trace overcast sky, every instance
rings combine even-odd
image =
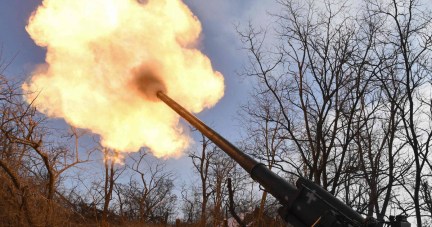
[[[248,19],[252,19],[255,25],[265,25],[270,23],[270,18],[266,15],[267,11],[274,12],[278,10],[278,6],[275,0],[264,1],[260,0],[239,0],[235,1],[227,0],[183,0],[202,23],[203,37],[201,48],[203,53],[209,57],[215,70],[219,71],[225,76],[225,95],[214,108],[203,111],[197,116],[211,126],[223,136],[235,143],[240,139],[239,133],[241,129],[235,120],[235,116],[239,105],[247,100],[250,81],[241,81],[235,72],[241,70],[243,65],[246,61],[245,51],[240,50],[241,44],[238,39],[233,23],[247,24]],[[46,52],[43,48],[36,46],[25,30],[29,16],[43,0],[0,0],[0,41],[3,45],[3,51],[2,60],[10,60],[17,54],[15,58],[5,74],[9,76],[24,76],[29,75],[34,66],[44,62]],[[184,179],[190,177],[190,160],[185,156],[177,160],[170,160],[172,168],[181,174]],[[58,122],[61,127],[67,127],[63,120]]]

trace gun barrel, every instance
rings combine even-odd
[[[173,100],[162,92],[158,92],[157,97],[170,107],[199,131],[205,135],[211,141],[225,152],[238,163],[239,163],[249,174],[255,165],[260,164],[256,160],[252,159],[252,158],[241,151],[224,138],[217,133],[196,117]]]
[[[217,133],[196,117],[161,91],[156,94],[158,98],[170,107],[193,126],[232,158],[244,169],[250,174],[252,178],[264,187],[267,191],[278,199],[282,203],[288,203],[288,200],[294,198],[297,192],[296,188],[281,178],[276,174],[270,170],[263,164],[258,162],[243,152]]]

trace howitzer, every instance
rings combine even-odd
[[[263,164],[258,162],[240,150],[205,124],[200,120],[162,92],[158,92],[157,97],[170,107],[233,159],[244,169],[249,173],[251,177],[261,185],[266,191],[274,196],[279,201],[282,206],[279,208],[278,212],[282,219],[296,227],[365,227],[363,226],[375,227],[382,226],[383,222],[378,222],[370,218],[365,219],[358,213],[345,204],[321,187],[312,181],[301,177],[296,181],[296,187],[286,181],[270,170]],[[401,221],[391,225],[393,227],[410,227],[410,224],[403,218],[399,218]]]

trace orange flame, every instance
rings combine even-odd
[[[89,129],[102,136],[102,145],[121,151],[135,151],[144,146],[149,147],[157,157],[179,157],[182,150],[186,149],[192,141],[188,135],[183,134],[183,129],[179,123],[179,116],[161,102],[156,102],[152,96],[156,91],[163,90],[187,109],[196,113],[206,108],[214,106],[224,93],[224,80],[222,74],[213,70],[209,59],[195,48],[201,32],[201,23],[181,0],[149,0],[143,3],[132,0],[45,0],[31,16],[26,30],[37,45],[47,48],[46,64],[34,71],[30,80],[23,85],[26,101],[30,102],[36,98],[35,103],[38,109],[52,117],[60,117],[76,127]]]

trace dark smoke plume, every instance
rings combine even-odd
[[[132,82],[134,87],[136,88],[139,93],[143,95],[147,99],[153,101],[160,101],[155,94],[160,91],[166,93],[166,87],[163,80],[162,80],[158,70],[159,64],[152,62],[145,62],[139,66],[132,69],[131,72],[134,78]]]

